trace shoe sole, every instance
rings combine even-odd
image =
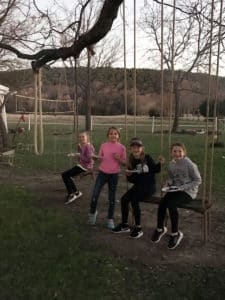
[[[112,232],[116,234],[126,233],[130,232],[130,229],[126,229],[128,230],[115,231]]]
[[[71,203],[75,201],[77,198],[75,198],[73,199],[68,201],[64,203],[66,205]]]
[[[167,228],[166,228],[162,235],[161,235],[157,241],[154,241],[150,240],[154,243],[159,243],[161,239],[167,232]]]
[[[141,232],[138,236],[134,237],[130,236],[130,238],[135,239],[137,239],[143,236],[143,232]]]
[[[183,234],[184,233],[180,232],[180,236],[175,246],[171,247],[168,247],[168,249],[172,250],[176,248],[177,248],[177,247],[180,243],[183,238]]]

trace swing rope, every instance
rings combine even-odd
[[[134,55],[133,53],[134,64],[133,77],[134,75],[133,82],[133,86],[134,92],[133,90],[134,104],[134,136],[136,136],[136,124],[137,106],[137,102],[136,85],[136,0],[134,0],[134,4],[133,2],[134,8],[134,18],[133,22],[134,30],[134,37],[133,35],[134,41]]]
[[[221,0],[220,5],[219,23],[218,36],[217,54],[216,71],[216,78],[215,97],[213,114],[214,126],[213,125],[212,140],[211,154],[210,169],[210,178],[209,193],[211,201],[212,201],[212,186],[213,170],[214,160],[214,156],[215,144],[214,146],[215,138],[214,140],[215,135],[218,135],[217,120],[217,110],[218,100],[219,80],[219,73],[220,63],[221,43],[221,33],[222,25],[221,27],[222,22],[223,4],[223,0]]]
[[[125,4],[125,0],[123,2],[123,43],[124,57],[123,55],[124,63],[124,101],[125,119],[124,118],[125,126],[125,139],[127,145],[128,138],[128,134],[127,117],[127,69],[126,52],[126,21],[125,23],[126,17]]]
[[[163,153],[163,149],[164,143],[163,144],[164,134],[164,128],[163,130],[164,124],[164,83],[164,73],[163,62],[164,44],[163,38],[164,34],[164,26],[163,22],[164,18],[164,0],[162,0],[161,5],[161,51],[160,55],[161,75],[161,96],[160,94],[161,100],[161,105],[160,122],[161,126],[160,143],[160,150],[161,154]],[[164,173],[160,172],[160,187],[162,187],[163,183],[163,174]],[[162,195],[162,190],[161,192],[161,197]]]
[[[44,140],[43,131],[42,112],[42,106],[41,87],[42,83],[41,78],[41,70],[39,69],[38,71],[34,72],[34,89],[35,93],[34,118],[34,151],[36,155],[40,155],[43,154],[44,150]]]
[[[209,130],[209,106],[211,95],[211,90],[212,78],[211,74],[212,64],[212,43],[213,27],[214,7],[214,0],[212,0],[211,17],[211,22],[210,20],[211,25],[210,36],[209,58],[208,67],[208,93],[207,100],[206,115],[205,132],[206,132],[205,136],[204,155],[204,163],[203,182],[202,202],[203,207],[205,207],[206,203],[207,186],[206,181],[207,177],[208,157],[208,150]],[[211,204],[211,195],[210,194],[208,200]],[[210,177],[209,183],[211,187],[211,184],[212,178]]]

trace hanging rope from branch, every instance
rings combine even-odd
[[[40,155],[43,154],[44,150],[44,142],[43,131],[42,112],[42,106],[41,87],[42,84],[41,79],[41,69],[38,69],[34,74],[34,86],[35,96],[34,115],[34,151],[36,155]]]

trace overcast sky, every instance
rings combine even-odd
[[[131,69],[134,65],[134,0],[125,0],[126,13],[126,47],[127,53],[126,55],[127,67]],[[136,66],[146,68],[146,67],[153,68],[146,59],[146,48],[148,47],[146,38],[143,38],[143,34],[140,30],[136,23]],[[122,43],[123,43],[123,20],[122,22],[123,5],[121,5],[117,19],[114,23],[113,27],[117,29],[117,31],[112,31],[114,32],[107,35],[113,34],[113,36],[117,35],[121,39]],[[44,9],[53,7],[54,0],[36,0],[37,5]],[[137,21],[140,15],[140,11],[141,7],[145,4],[146,0],[136,0],[136,19]],[[58,0],[57,2],[68,10],[72,8],[71,4],[74,1],[70,0]],[[121,60],[117,63],[113,65],[116,67],[123,67],[123,44],[121,46]]]

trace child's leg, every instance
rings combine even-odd
[[[109,204],[108,215],[108,219],[113,219],[114,215],[115,202],[116,190],[118,182],[118,174],[110,174],[108,178],[108,182],[109,196]]]
[[[132,191],[134,192],[130,195],[131,203],[132,207],[135,221],[135,225],[138,226],[142,225],[141,224],[141,212],[140,208],[139,201],[138,193],[136,191]]]
[[[131,196],[130,196],[132,192],[132,188],[129,190],[122,196],[121,201],[121,208],[122,220],[122,224],[126,224],[128,223],[129,209],[129,204]]]
[[[172,233],[177,233],[179,228],[178,227],[179,220],[179,216],[177,207],[180,202],[186,202],[186,203],[192,200],[192,198],[186,193],[182,191],[180,192],[169,193],[168,208],[171,221],[171,225]]]
[[[107,181],[107,174],[104,173],[100,171],[99,172],[97,176],[93,192],[91,199],[90,206],[90,213],[93,214],[96,212],[97,205],[99,196],[102,189],[102,188]]]
[[[167,193],[161,200],[159,206],[158,205],[157,218],[157,228],[159,229],[163,229],[165,224],[164,225],[165,221],[166,211],[168,206],[168,202],[171,194]]]
[[[76,166],[72,168],[63,172],[61,175],[64,183],[66,187],[68,194],[71,194],[77,191],[77,188],[72,178],[73,177],[85,171],[78,166]]]

